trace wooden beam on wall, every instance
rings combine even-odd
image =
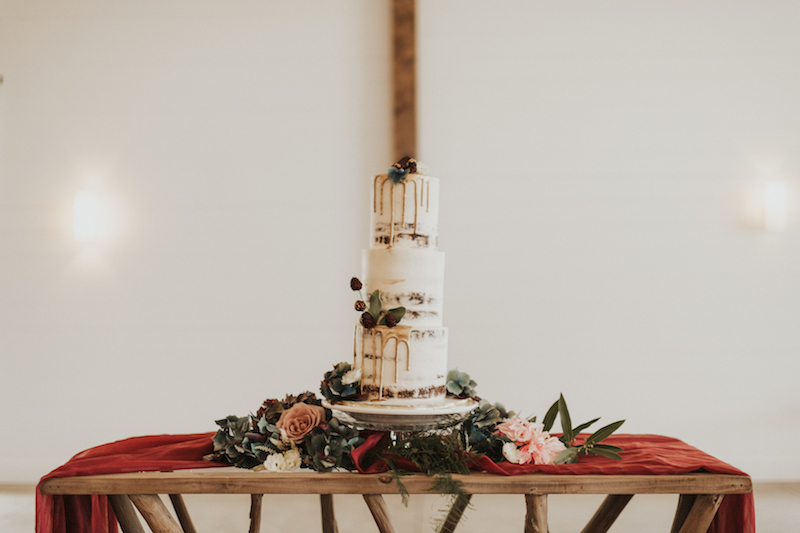
[[[415,4],[416,0],[392,0],[392,27],[393,45],[392,49],[393,59],[392,66],[393,100],[393,145],[395,161],[406,156],[418,158],[417,150],[416,91],[416,49],[415,26],[416,13]]]

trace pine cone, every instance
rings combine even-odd
[[[375,319],[373,317],[369,312],[364,312],[361,316],[360,322],[363,327],[367,329],[373,329],[376,325]]]
[[[397,325],[397,321],[394,315],[387,313],[384,318],[387,327],[392,328],[396,326]]]
[[[367,307],[365,302],[361,300],[359,300],[355,302],[355,310],[360,312],[365,311]]]
[[[350,282],[350,286],[353,291],[357,291],[361,289],[363,285],[359,279],[355,277],[353,277]]]

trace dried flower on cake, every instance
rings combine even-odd
[[[373,316],[369,312],[365,312],[361,315],[360,322],[363,327],[367,329],[372,329],[377,325]]]

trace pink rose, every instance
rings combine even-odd
[[[497,426],[497,433],[506,436],[519,445],[529,442],[532,437],[532,432],[530,422],[521,418],[517,416],[505,419],[502,423]]]
[[[297,403],[289,409],[282,412],[276,426],[286,432],[287,438],[296,444],[301,442],[307,434],[325,420],[325,409],[319,406],[302,403]]]

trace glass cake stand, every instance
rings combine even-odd
[[[337,418],[362,429],[402,433],[431,430],[452,424],[463,418],[478,406],[478,402],[472,399],[463,399],[445,398],[445,400],[434,403],[410,405],[390,404],[379,402],[363,402],[343,401],[333,404],[326,401],[322,402],[323,406],[334,411]]]

